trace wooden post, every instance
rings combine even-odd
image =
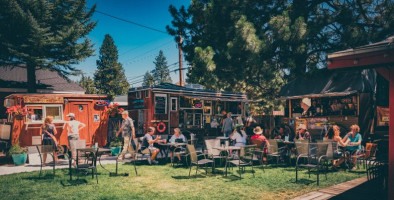
[[[389,163],[388,182],[388,199],[394,199],[394,68],[390,68],[389,93],[389,114],[390,112],[389,121]]]
[[[289,99],[289,120],[292,116],[292,114],[291,109],[292,111],[291,104],[291,99]]]
[[[180,34],[179,36],[179,42],[178,46],[179,54],[179,80],[180,86],[183,86],[183,78],[182,63],[182,48],[181,50],[182,42],[182,38]]]

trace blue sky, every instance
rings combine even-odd
[[[105,34],[110,34],[113,38],[118,49],[119,55],[119,62],[122,63],[126,76],[130,82],[137,82],[143,78],[132,79],[135,77],[142,75],[147,71],[154,68],[153,60],[158,54],[159,50],[163,50],[165,56],[169,65],[179,61],[177,48],[173,37],[167,34],[161,33],[112,18],[96,12],[93,16],[93,20],[97,21],[97,25],[88,36],[94,44],[95,51],[95,55],[88,58],[76,66],[80,69],[87,75],[93,77],[93,74],[96,69],[96,60],[98,59],[99,49],[102,43]],[[128,20],[166,32],[165,26],[171,24],[172,18],[168,10],[169,5],[173,5],[179,8],[184,4],[187,8],[190,4],[190,0],[88,0],[87,6],[90,7],[96,3],[97,5],[97,10],[120,18]],[[179,76],[178,72],[172,72],[171,76],[174,83],[179,81]],[[179,66],[172,65],[169,69],[174,69]],[[135,87],[140,85],[141,83],[131,85]],[[80,79],[75,77],[74,80]]]

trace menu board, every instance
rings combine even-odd
[[[155,97],[155,114],[166,114],[167,97],[165,94],[156,94]]]

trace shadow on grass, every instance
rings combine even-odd
[[[188,176],[170,176],[174,179],[188,179],[203,178],[207,178],[207,177],[200,174],[196,175],[191,175],[190,177]]]
[[[62,181],[60,182],[63,187],[77,186],[82,184],[86,184],[89,182],[85,179],[75,179],[77,180],[72,180]]]
[[[295,179],[290,180],[291,183],[300,184],[309,185],[313,183],[316,183],[316,181],[308,179],[302,178],[303,179],[298,179],[297,183]]]
[[[56,174],[55,176],[52,172],[51,174],[47,173],[49,174],[43,174],[40,178],[39,175],[32,177],[27,177],[22,179],[27,180],[32,180],[36,181],[43,180],[50,180],[48,179],[54,180],[56,176]]]

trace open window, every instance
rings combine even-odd
[[[62,121],[63,119],[63,109],[62,105],[26,105],[26,106],[31,112],[26,117],[27,122],[41,122],[48,116],[52,116],[54,121]]]

